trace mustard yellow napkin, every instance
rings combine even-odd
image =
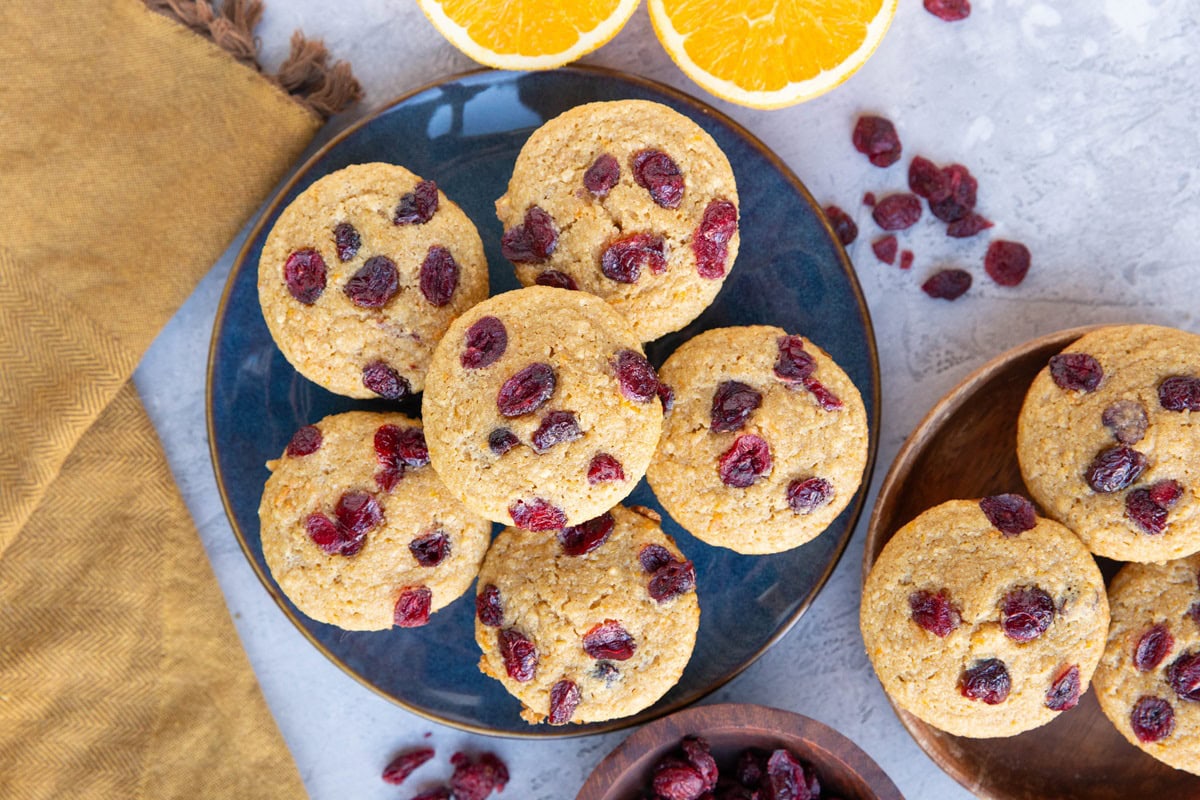
[[[262,698],[200,544],[165,463],[156,435],[129,381],[142,352],[312,138],[326,114],[357,97],[358,88],[344,63],[331,66],[321,45],[295,37],[291,57],[274,79],[258,72],[252,30],[263,10],[258,0],[227,0],[219,9],[202,0],[3,0],[0,4],[0,798],[290,798],[304,795],[300,779]]]

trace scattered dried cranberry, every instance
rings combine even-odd
[[[962,296],[970,288],[972,281],[971,275],[962,269],[953,268],[939,271],[930,277],[921,287],[924,292],[932,298],[954,300]]]
[[[704,791],[710,791],[716,787],[719,775],[718,768],[708,743],[702,738],[694,736],[688,736],[681,741],[681,748],[687,760],[701,776],[704,783]]]
[[[1052,683],[1046,693],[1044,703],[1046,707],[1054,711],[1065,711],[1077,706],[1080,697],[1081,687],[1080,671],[1078,665],[1071,665],[1060,673]]]
[[[604,543],[611,534],[614,528],[614,519],[611,513],[606,512],[600,516],[575,526],[563,528],[557,535],[564,554],[571,556],[581,556],[594,550]]]
[[[627,399],[641,403],[649,403],[657,396],[659,383],[655,370],[641,353],[631,350],[623,350],[618,353],[613,365],[621,393]]]
[[[323,438],[320,429],[313,425],[306,425],[297,430],[287,445],[286,454],[291,457],[299,457],[309,455],[318,450],[322,446]]]
[[[675,758],[668,758],[660,761],[656,767],[652,783],[654,797],[658,800],[699,800],[705,792],[705,780],[699,771],[692,765]]]
[[[941,589],[936,593],[926,590],[918,590],[908,597],[912,621],[923,629],[941,638],[945,637],[961,624],[961,614],[950,602],[947,590]]]
[[[302,304],[313,305],[326,288],[326,264],[318,251],[309,248],[292,252],[286,259],[283,272],[286,285],[291,296]]]
[[[644,571],[648,573],[653,573],[675,560],[672,554],[664,546],[653,544],[647,544],[639,551],[639,561]]]
[[[934,216],[947,223],[952,223],[967,216],[975,208],[977,195],[977,182],[966,167],[958,164],[952,164],[942,170],[947,186],[947,195],[942,198],[930,198],[929,205]]]
[[[1131,726],[1139,741],[1146,743],[1156,742],[1167,737],[1174,731],[1174,713],[1172,707],[1166,700],[1152,696],[1143,696],[1137,702],[1131,712],[1130,720]]]
[[[358,252],[361,246],[361,238],[355,227],[350,222],[342,222],[335,226],[334,233],[335,248],[339,261],[344,262],[351,260]]]
[[[393,622],[396,627],[408,628],[424,626],[428,621],[430,613],[432,594],[430,589],[424,586],[405,587],[401,592],[395,604]]]
[[[459,277],[459,266],[448,249],[439,245],[434,245],[429,248],[420,268],[419,279],[419,287],[422,294],[430,304],[439,307],[447,305],[451,300],[458,285]]]
[[[842,209],[835,205],[825,207],[824,212],[830,223],[832,229],[840,242],[844,246],[848,246],[857,238],[858,228],[853,219]]]
[[[663,411],[664,415],[668,414],[672,411],[675,401],[675,393],[672,387],[660,381],[656,394],[658,395]]]
[[[1011,679],[1004,663],[998,659],[993,658],[980,661],[964,671],[959,680],[959,689],[963,696],[973,700],[979,700],[989,705],[996,705],[1005,701],[1011,689]]]
[[[868,207],[872,207],[876,205],[877,201],[876,195],[872,192],[869,191],[864,193],[862,200],[862,204]]]
[[[838,410],[843,407],[842,401],[827,388],[813,377],[810,376],[803,381],[803,385],[814,397],[821,408],[825,411],[830,412]]]
[[[762,395],[749,385],[738,381],[725,381],[718,386],[713,396],[710,414],[711,422],[711,431],[716,433],[736,431],[741,429],[752,412],[761,406]]]
[[[834,494],[832,485],[828,480],[818,477],[810,477],[806,479],[797,479],[792,481],[787,488],[786,494],[788,505],[795,514],[809,514],[832,500]]]
[[[1031,257],[1028,248],[1017,242],[1001,240],[994,240],[990,244],[986,253],[984,263],[987,274],[999,285],[1009,287],[1018,285],[1023,281],[1030,267]]]
[[[530,640],[518,631],[512,628],[499,631],[498,635],[500,651],[508,676],[514,680],[523,683],[532,680],[535,676],[538,659],[536,648]]]
[[[583,176],[583,183],[586,189],[595,196],[601,198],[606,197],[613,187],[618,183],[620,176],[620,167],[616,158],[610,154],[604,152],[596,159]]]
[[[1161,406],[1166,410],[1173,411],[1200,411],[1200,378],[1185,376],[1171,376],[1160,384],[1158,392]]]
[[[417,183],[413,191],[405,194],[401,197],[393,218],[394,224],[423,224],[429,221],[437,211],[439,202],[439,196],[437,184],[431,180],[423,180]]]
[[[991,524],[1007,537],[1013,537],[1036,527],[1036,512],[1031,502],[1020,495],[1009,493],[982,498],[979,506]]]
[[[459,360],[465,369],[477,369],[489,366],[502,356],[507,346],[507,331],[502,321],[495,316],[484,316],[471,325],[466,332],[463,352]]]
[[[899,267],[903,270],[908,270],[912,267],[914,259],[914,252],[905,248],[900,254],[900,260]]]
[[[875,221],[882,229],[890,231],[903,230],[912,226],[918,221],[921,215],[921,205],[919,199],[911,193],[899,193],[889,195],[881,199],[873,210],[872,215]]]
[[[382,774],[383,781],[390,784],[399,785],[403,783],[415,769],[432,759],[435,754],[433,748],[424,748],[403,753],[397,756],[387,765]]]
[[[542,272],[535,278],[534,284],[554,288],[559,288],[573,291],[578,290],[578,286],[575,280],[569,275],[557,270],[550,269]]]
[[[1148,424],[1148,418],[1145,408],[1140,402],[1133,400],[1123,400],[1115,403],[1106,408],[1102,414],[1102,423],[1111,430],[1117,441],[1123,444],[1135,444],[1144,437]]]
[[[1200,701],[1200,651],[1180,655],[1169,667],[1167,671],[1168,680],[1174,690],[1181,699],[1192,701]]]
[[[506,417],[515,417],[534,412],[549,400],[556,386],[556,373],[548,363],[534,363],[523,368],[505,382],[498,391],[497,404],[500,413]]]
[[[912,192],[921,197],[934,201],[944,199],[949,193],[949,176],[931,161],[923,157],[917,156],[911,161],[908,174],[908,183]]]
[[[967,238],[972,237],[984,230],[992,228],[995,223],[974,212],[970,212],[965,216],[948,224],[946,233],[948,237],[957,238]],[[1016,285],[1013,283],[1005,283],[988,268],[988,272],[1000,285]],[[1000,274],[1009,275],[1014,273],[1008,271],[1000,270]],[[1028,262],[1024,270],[1028,270]],[[1024,277],[1023,270],[1020,278]],[[1020,279],[1015,282],[1019,283]]]
[[[1135,647],[1132,661],[1136,669],[1142,672],[1147,672],[1157,667],[1169,655],[1175,644],[1174,638],[1165,624],[1160,623],[1146,630],[1139,639]]]
[[[454,767],[454,772],[450,780],[450,787],[454,800],[485,800],[493,791],[501,792],[507,784],[509,777],[507,766],[492,753],[482,753],[475,764],[465,753],[458,752],[453,755],[450,762]]]
[[[777,342],[778,354],[773,370],[776,377],[788,383],[801,383],[810,378],[816,368],[815,359],[804,348],[803,338],[797,335],[781,337]]]
[[[867,156],[871,163],[878,167],[888,167],[900,159],[902,147],[894,126],[889,120],[880,116],[860,116],[853,131],[852,139],[855,149]]]
[[[681,562],[672,560],[655,570],[648,584],[648,594],[659,603],[666,602],[695,588],[695,575],[694,564],[690,561]]]
[[[550,707],[547,722],[552,725],[563,725],[569,722],[581,700],[581,693],[577,685],[572,681],[563,679],[555,683],[550,692]]]
[[[373,256],[347,281],[343,291],[355,305],[364,308],[379,308],[387,304],[399,290],[399,273],[393,261],[385,256]]]
[[[672,158],[659,150],[647,149],[633,155],[633,175],[636,183],[649,192],[653,200],[661,207],[671,209],[677,208],[681,201],[685,186],[681,170]]]
[[[573,412],[569,411],[556,410],[546,414],[541,423],[531,436],[531,444],[535,452],[541,454],[558,444],[571,442],[580,439],[583,435]]]
[[[563,528],[566,523],[566,516],[564,512],[541,498],[533,498],[529,500],[515,500],[510,505],[508,511],[516,526],[531,531],[540,531],[557,530]]]
[[[971,11],[970,0],[924,0],[924,6],[927,11],[945,21],[959,21],[968,17]]]
[[[662,236],[644,233],[637,233],[614,240],[606,247],[601,256],[601,272],[611,280],[622,283],[633,284],[639,280],[642,270],[647,267],[657,275],[666,269],[665,245]]]
[[[719,279],[725,275],[728,252],[728,243],[737,231],[738,213],[736,207],[729,200],[718,199],[710,202],[706,208],[700,224],[693,235],[691,246],[696,259],[697,274],[702,278],[712,280]]]
[[[502,624],[503,614],[499,590],[494,584],[487,584],[476,597],[476,614],[481,624],[490,627],[498,627]]]
[[[894,264],[898,250],[898,242],[894,235],[889,234],[872,242],[871,248],[878,260],[883,263]]]
[[[1153,536],[1163,533],[1166,529],[1168,521],[1168,509],[1162,504],[1155,502],[1149,489],[1145,488],[1140,488],[1129,492],[1125,499],[1125,513],[1143,532]]]
[[[747,488],[771,470],[772,461],[769,446],[765,440],[755,435],[747,434],[737,437],[731,447],[719,458],[718,471],[721,480],[725,485],[737,488]]]
[[[1145,455],[1124,445],[1104,449],[1095,457],[1085,472],[1085,480],[1092,489],[1099,493],[1113,493],[1124,489],[1136,481],[1149,465]]]
[[[636,649],[636,644],[633,638],[617,620],[606,619],[603,623],[594,626],[583,636],[583,648],[588,655],[595,659],[605,659],[617,661],[627,660],[632,657]]]
[[[509,428],[496,428],[489,434],[488,441],[489,449],[496,455],[503,455],[519,444],[519,439]]]
[[[504,232],[501,241],[501,251],[504,256],[514,262],[540,263],[548,259],[556,249],[558,234],[552,218],[546,211],[535,205],[530,207],[525,213],[523,223]]]
[[[507,766],[498,756],[490,752],[485,752],[479,755],[478,764],[490,778],[496,792],[502,792],[509,780],[509,774]]]
[[[1038,638],[1048,629],[1053,622],[1055,614],[1055,605],[1053,599],[1043,590],[1037,587],[1022,587],[1009,592],[1003,599],[1001,605],[1001,625],[1006,636],[1014,641],[1025,643]]]
[[[602,482],[625,481],[625,476],[622,464],[613,456],[607,453],[599,453],[594,456],[589,465],[587,478],[590,485],[595,485]]]
[[[1048,364],[1051,377],[1058,387],[1067,391],[1081,391],[1087,393],[1095,390],[1100,383],[1104,373],[1098,361],[1090,355],[1081,353],[1063,353],[1051,357]]]
[[[436,786],[420,793],[411,798],[411,800],[453,800],[453,795],[451,789],[447,786]]]
[[[776,749],[770,756],[767,762],[765,779],[762,784],[764,800],[812,800],[813,794],[809,786],[809,780],[804,765],[787,749]]]
[[[397,401],[408,397],[411,393],[411,386],[407,379],[383,361],[374,361],[363,367],[363,385],[370,390],[384,399]]]
[[[417,562],[423,567],[434,567],[441,563],[450,553],[450,541],[445,532],[439,530],[415,539],[410,543],[409,548]]]

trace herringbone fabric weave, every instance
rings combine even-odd
[[[0,354],[0,798],[290,798],[304,795],[301,782],[262,698],[204,554],[129,378],[144,349],[311,139],[320,120],[246,66],[182,26],[146,10],[139,0],[4,0],[0,5]]]

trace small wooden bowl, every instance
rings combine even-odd
[[[885,544],[898,529],[925,510],[948,500],[974,498],[1011,491],[1027,496],[1015,450],[1017,418],[1028,386],[1049,358],[1095,327],[1065,330],[1030,341],[985,364],[938,402],[905,442],[882,484],[868,528],[863,567],[864,579]],[[1131,798],[1200,798],[1200,777],[1170,768],[1129,744],[1103,714],[1090,689],[1077,706],[1045,726],[1009,738],[971,739],[946,734],[893,705],[900,720],[921,747],[947,773],[977,796],[991,800],[1127,800]],[[1110,579],[1120,564],[1097,558],[1103,573]]]
[[[740,752],[748,748],[774,749],[785,748],[815,767],[822,787],[822,795],[834,795],[850,800],[904,800],[899,790],[873,760],[855,744],[833,729],[805,716],[768,707],[744,704],[718,704],[690,708],[652,722],[632,734],[596,767],[578,794],[575,800],[627,800],[641,796],[639,792],[650,785],[654,768],[660,758],[676,748],[685,736],[698,735],[707,741],[719,766],[723,769],[734,762]]]

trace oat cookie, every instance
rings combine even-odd
[[[692,653],[699,622],[699,606],[694,586],[694,568],[661,530],[655,512],[618,506],[593,521],[549,535],[508,528],[497,537],[481,568],[476,597],[476,639],[483,652],[479,669],[498,680],[526,706],[521,715],[531,723],[588,723],[628,716],[652,705],[678,681]]]
[[[535,130],[518,156],[507,193],[496,202],[497,214],[505,228],[502,251],[516,266],[517,278],[525,285],[539,284],[578,289],[601,296],[629,320],[640,341],[649,341],[686,325],[713,301],[735,260],[739,242],[737,227],[739,203],[733,172],[726,157],[708,134],[688,118],[660,104],[638,100],[590,103],[570,110]]]
[[[421,390],[432,350],[452,320],[488,295],[487,265],[480,238],[468,217],[429,180],[424,180],[398,165],[370,163],[346,167],[316,181],[287,206],[277,219],[261,252],[258,281],[260,303],[270,333],[289,362],[304,376],[332,392],[353,397],[399,399]]]
[[[1112,619],[1106,650],[1094,677],[1100,707],[1127,740],[1153,757],[1173,767],[1200,775],[1200,583],[1200,554],[1160,564],[1129,564],[1113,580],[1109,591]]]
[[[1200,467],[1200,336],[1169,328],[1147,325],[1111,326],[1088,334],[1051,359],[1029,388],[1018,422],[1017,451],[1025,484],[1046,513],[1074,530],[1095,554],[1119,560],[1146,562],[1178,558],[1200,550]]]
[[[809,340],[768,325],[711,329],[680,345],[663,366],[660,380],[674,391],[674,407],[666,419],[662,438],[647,477],[666,510],[693,535],[708,543],[748,554],[778,553],[807,542],[825,530],[851,500],[860,485],[868,454],[867,415],[858,389],[826,353]]]
[[[659,438],[663,417],[656,376],[626,321],[600,299],[586,293],[536,286],[491,297],[455,321],[433,355],[422,409],[433,465],[448,487],[469,507],[489,519],[534,530],[553,530],[595,518],[629,494],[644,474]]]
[[[327,417],[296,432],[281,459],[267,463],[272,473],[265,486],[259,512],[264,557],[276,582],[297,608],[314,619],[352,631],[424,625],[431,614],[463,594],[472,583],[490,541],[491,524],[471,512],[451,496],[430,467],[420,423],[396,413],[350,412]]]
[[[954,735],[980,738],[1010,736],[1042,725],[1074,706],[1087,687],[1103,649],[1110,616],[1102,575],[1086,548],[1070,530],[1055,522],[1035,516],[1033,504],[1018,495],[1001,495],[982,499],[949,501],[925,512],[899,530],[884,548],[864,584],[860,623],[867,653],[883,686],[895,704],[929,724]]]

